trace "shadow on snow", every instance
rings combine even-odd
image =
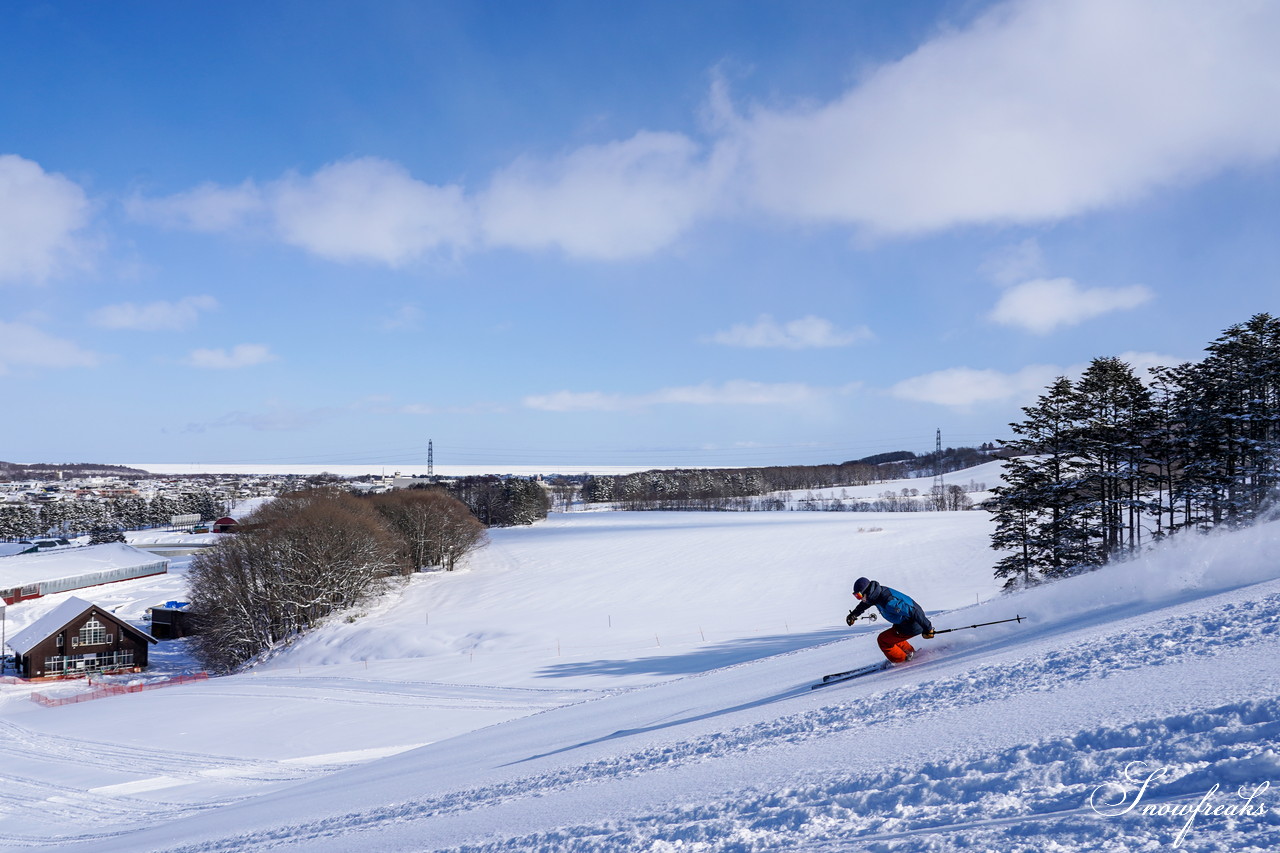
[[[727,641],[676,654],[610,660],[606,659],[559,664],[547,667],[538,672],[539,677],[552,678],[580,676],[615,676],[644,675],[673,676],[697,674],[849,638],[857,635],[846,628],[833,629],[812,632],[745,638]]]

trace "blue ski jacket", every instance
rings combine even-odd
[[[872,606],[876,607],[882,617],[902,633],[914,635],[932,631],[932,625],[924,611],[915,601],[905,594],[892,588],[882,585],[872,580],[862,600],[855,608],[853,614],[855,618]]]

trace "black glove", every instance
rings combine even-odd
[[[857,619],[855,612],[851,610],[846,618],[846,622],[848,626],[853,626]]]
[[[922,633],[922,637],[925,639],[933,639],[935,636],[935,632],[932,630],[928,630]]]

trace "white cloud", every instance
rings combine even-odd
[[[103,328],[141,330],[180,330],[190,328],[197,320],[200,312],[217,309],[217,302],[212,296],[201,295],[184,298],[175,302],[161,301],[144,304],[127,303],[105,306],[90,314],[90,321]]]
[[[90,203],[80,186],[60,174],[45,172],[37,163],[12,154],[0,155],[0,280],[18,280],[43,281],[56,273],[84,250],[75,234],[89,221]]]
[[[891,387],[890,394],[900,399],[961,408],[988,402],[1018,401],[1035,397],[1055,378],[1070,372],[1050,365],[1032,365],[1014,373],[959,367],[942,370],[904,380]]]
[[[949,368],[901,381],[888,390],[891,395],[900,399],[959,408],[990,402],[1012,402],[1022,406],[1040,396],[1053,381],[1063,376],[1075,381],[1081,377],[1089,365],[1082,363],[1064,367],[1052,365],[1031,365],[1011,373],[987,369],[983,370],[965,367]],[[1150,368],[1157,366],[1174,366],[1189,359],[1150,352],[1130,351],[1119,354],[1117,358],[1129,365],[1140,380],[1150,383]]]
[[[192,351],[185,362],[190,366],[208,369],[237,369],[256,365],[276,360],[277,356],[264,344],[239,344],[230,349],[197,349]]]
[[[261,192],[252,181],[246,181],[237,187],[223,187],[210,183],[205,183],[190,190],[162,198],[152,199],[135,196],[126,201],[125,206],[127,214],[138,220],[184,228],[202,232],[218,232],[238,229],[251,217],[265,210],[265,202]]]
[[[853,390],[853,386],[839,389],[821,388],[801,383],[766,383],[744,380],[733,380],[718,385],[706,383],[700,385],[665,388],[652,392],[632,395],[601,392],[583,392],[561,391],[550,394],[529,396],[523,400],[526,407],[548,411],[619,411],[645,408],[655,405],[795,405],[809,402],[835,394]]]
[[[72,342],[54,337],[29,324],[0,321],[0,375],[9,373],[12,367],[23,366],[53,368],[95,367],[101,358],[96,354],[85,350]]]
[[[367,157],[328,165],[310,176],[290,175],[268,187],[269,203],[277,231],[283,241],[325,258],[342,261],[358,260],[382,262],[396,267],[442,245],[466,246],[473,232],[472,211],[459,186],[435,186],[413,178],[403,166],[379,158]]]
[[[489,245],[531,249],[558,248],[570,255],[607,260],[648,254],[669,245],[714,206],[723,176],[719,163],[703,161],[698,145],[682,134],[642,132],[626,140],[600,145],[584,146],[550,163],[523,159],[496,174],[480,200],[482,230]]]
[[[161,200],[135,200],[134,210],[200,230],[228,230],[255,222],[278,239],[327,259],[402,265],[435,250],[471,250],[482,247],[561,251],[573,257],[613,260],[647,255],[671,246],[701,222],[720,215],[844,225],[872,235],[911,235],[976,224],[1043,223],[1132,202],[1155,191],[1202,179],[1225,169],[1268,161],[1280,154],[1280,52],[1273,47],[1280,27],[1280,4],[1247,0],[1226,4],[1197,0],[1017,0],[995,6],[966,27],[945,30],[902,59],[879,66],[831,101],[784,107],[745,104],[737,111],[720,83],[711,87],[707,138],[646,129],[614,142],[581,146],[554,158],[519,157],[474,188],[420,181],[399,164],[371,157],[330,164],[309,175],[290,174],[266,185],[205,186]]]
[[[994,282],[1002,286],[1008,286],[1046,275],[1047,266],[1042,249],[1035,238],[1027,238],[1019,243],[1002,249],[989,256],[980,267],[980,271]]]
[[[209,183],[186,192],[155,199],[136,197],[127,202],[127,210],[136,220],[205,232],[234,231],[256,227],[288,244],[335,261],[371,261],[398,267],[440,246],[464,247],[472,241],[475,228],[473,212],[460,187],[432,185],[415,179],[403,166],[374,156],[330,163],[310,175],[290,173],[259,188],[249,180],[237,187],[225,188]]]
[[[1030,0],[999,5],[963,30],[944,33],[897,62],[884,65],[834,102],[788,110],[758,109],[738,122],[733,141],[744,157],[743,170],[757,204],[783,217],[855,224],[883,234],[911,234],[975,223],[1044,222],[1127,202],[1154,189],[1198,179],[1228,167],[1276,157],[1280,145],[1280,52],[1275,50],[1275,34],[1280,28],[1280,5],[1265,2],[1215,3],[1198,0],[1069,0]]]
[[[1199,358],[1188,358],[1150,352],[1127,351],[1116,356],[1131,367],[1140,380],[1149,385],[1153,377],[1150,372],[1152,368],[1161,366],[1174,367],[1188,361],[1197,361]]]
[[[1141,285],[1118,288],[1082,288],[1071,278],[1035,279],[1007,289],[1002,295],[990,316],[993,321],[1005,325],[1018,327],[1037,334],[1046,334],[1061,326],[1075,325],[1092,318],[1116,311],[1133,309],[1149,301],[1154,296],[1149,289]]]
[[[761,315],[754,324],[738,324],[725,331],[715,333],[709,340],[719,345],[749,348],[777,348],[796,349],[842,347],[873,338],[872,332],[864,325],[847,331],[838,329],[829,321],[812,315],[781,324],[768,315]]]

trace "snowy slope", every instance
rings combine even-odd
[[[1239,798],[1280,777],[1274,746],[1280,727],[1280,566],[1280,523],[1232,534],[1188,538],[1134,562],[1015,596],[992,596],[984,527],[965,528],[979,513],[868,517],[843,514],[618,514],[564,515],[525,531],[499,531],[490,550],[466,574],[428,577],[354,622],[338,621],[253,674],[59,709],[0,703],[5,849],[184,850],[842,850],[1003,849],[1015,850],[1156,849],[1172,845],[1188,818],[1105,805],[1155,772],[1141,805],[1249,807],[1265,814],[1198,816],[1180,842],[1180,850],[1273,850],[1280,844],[1280,816],[1273,791]],[[876,659],[873,630],[836,627],[849,602],[848,581],[870,564],[874,575],[929,600],[940,628],[1021,614],[1032,621],[941,635],[913,663],[864,680],[810,691],[815,676]],[[645,633],[674,635],[715,611],[727,639],[693,638],[642,648]],[[366,662],[379,624],[396,637],[421,636],[412,656]],[[808,607],[780,631],[752,633]],[[43,819],[30,818],[17,805],[43,807]],[[329,749],[345,734],[352,751]],[[60,768],[41,779],[51,755]]]

